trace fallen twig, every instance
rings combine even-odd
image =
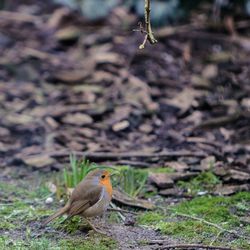
[[[169,245],[156,248],[159,249],[191,249],[189,248],[196,249],[200,249],[198,248],[213,250],[211,249],[218,250],[233,250],[232,248],[216,246],[203,245],[199,244],[171,244],[173,245]],[[165,240],[151,240],[153,241],[149,241],[148,244],[160,244],[169,243]]]
[[[203,122],[196,127],[197,128],[212,128],[222,126],[224,126],[228,124],[233,123],[238,120],[242,116],[242,112],[236,112],[230,115],[220,117],[212,118],[208,120]]]
[[[230,234],[232,234],[240,238],[249,239],[250,241],[250,237],[248,237],[244,235],[239,234],[237,231],[231,230],[226,229],[216,224],[205,220],[201,218],[186,214],[176,212],[174,213],[178,216],[181,216],[187,218],[199,221],[203,223],[214,227],[218,229],[222,232],[226,232]]]
[[[150,168],[151,166],[152,165],[143,161],[137,161],[125,160],[121,160],[116,163],[120,165],[131,166],[141,168]]]
[[[207,138],[197,137],[187,137],[186,140],[188,142],[199,143],[208,145],[218,148],[222,147],[221,143],[213,141],[209,141]]]
[[[119,153],[101,152],[91,152],[87,151],[83,152],[76,151],[74,154],[81,157],[87,158],[91,160],[97,161],[108,160],[115,160],[126,159],[135,158],[150,159],[157,158],[166,159],[170,159],[178,157],[198,157],[202,158],[206,156],[208,156],[203,152],[179,151],[171,152],[150,153],[138,152]],[[70,152],[66,151],[55,151],[53,152],[43,153],[51,157],[68,157]]]
[[[118,214],[122,221],[125,222],[125,218],[126,219],[124,215],[119,211],[118,210]],[[110,205],[112,208],[110,209],[117,209],[117,206],[112,202],[111,201]]]
[[[40,25],[42,22],[38,17],[33,15],[21,13],[19,12],[14,12],[2,10],[0,12],[0,19],[4,19],[16,22],[23,22],[32,23],[36,25]]]
[[[215,238],[211,241],[210,246],[212,246],[218,239],[223,232],[224,231],[219,231],[219,233],[215,236],[217,237],[213,237]]]
[[[138,213],[131,211],[126,210],[118,208],[108,208],[108,211],[113,211],[118,212],[131,214],[136,215],[138,215]]]

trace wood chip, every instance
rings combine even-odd
[[[155,205],[152,203],[146,200],[139,199],[135,198],[133,198],[124,193],[123,193],[116,189],[114,189],[113,192],[112,199],[118,202],[128,206],[136,207],[140,208],[147,209],[151,210],[155,208]]]
[[[237,192],[248,191],[250,191],[250,185],[248,184],[244,184],[242,185],[228,185],[220,186],[222,185],[217,186],[215,192],[214,190],[214,194],[219,195],[231,195]]]
[[[2,127],[0,127],[0,137],[5,137],[10,135],[10,131],[6,128]]]
[[[183,172],[188,169],[189,169],[189,167],[185,162],[177,161],[168,161],[170,162],[166,162],[165,161],[164,166],[169,167],[177,171],[178,172]]]
[[[177,188],[167,188],[169,189],[164,189],[159,191],[159,194],[165,196],[170,197],[168,196],[179,197],[181,195],[181,191]]]
[[[149,182],[155,184],[158,188],[162,189],[169,188],[173,187],[174,183],[174,182],[167,174],[157,173],[151,173],[149,176]]]
[[[148,133],[147,134],[152,132],[153,131],[153,127],[150,125],[146,124],[142,124],[139,128],[140,131],[144,133]]]
[[[208,170],[212,169],[215,163],[215,159],[216,160],[214,156],[209,156],[201,160],[200,165],[201,170],[205,171]]]
[[[117,132],[127,129],[130,125],[129,121],[125,120],[122,121],[117,123],[116,123],[112,126],[112,130],[115,132]]]
[[[38,155],[36,156],[31,156],[22,158],[23,162],[27,165],[34,167],[39,168],[45,167],[51,165],[55,162],[54,159],[48,156],[44,155]]]
[[[232,169],[230,169],[229,172],[229,176],[226,178],[224,178],[225,180],[238,181],[236,182],[241,181],[239,182],[246,181],[244,182],[250,181],[250,174],[245,172]]]
[[[81,34],[81,30],[75,27],[75,26],[71,26],[69,27],[63,28],[57,31],[55,34],[56,39],[60,42],[75,41],[79,38]]]
[[[93,119],[89,115],[81,113],[76,113],[74,114],[68,114],[62,118],[63,123],[74,125],[81,126],[85,125],[89,125],[89,124],[93,123]]]
[[[197,173],[189,172],[185,173],[151,173],[149,176],[149,181],[154,184],[160,189],[169,188],[173,187],[174,183],[180,180],[187,180],[197,175]]]
[[[67,83],[75,83],[80,82],[87,78],[89,75],[90,74],[83,69],[79,69],[81,70],[74,70],[60,71],[54,72],[49,76],[49,80],[58,82]]]

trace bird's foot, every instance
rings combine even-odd
[[[92,223],[88,220],[86,219],[90,226],[93,230],[94,231],[97,233],[104,235],[107,235],[107,233],[99,229],[92,224],[94,223]]]

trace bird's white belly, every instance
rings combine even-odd
[[[102,214],[103,214],[103,212],[107,210],[108,207],[111,200],[111,198],[107,192],[103,189],[101,196],[97,203],[96,203],[92,206],[87,209],[83,212],[83,216],[85,217],[89,217],[98,216]]]

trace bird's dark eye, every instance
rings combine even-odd
[[[105,175],[102,175],[101,178],[104,179],[105,177]]]

